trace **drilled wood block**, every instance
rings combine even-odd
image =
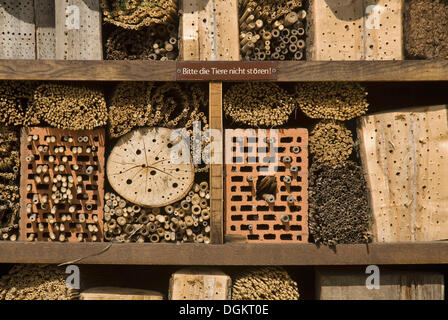
[[[402,22],[403,0],[312,0],[310,6],[311,19],[309,19],[308,29],[309,33],[308,57],[313,60],[403,60]]]
[[[32,127],[34,128],[23,128],[21,134],[21,175],[20,202],[21,206],[20,217],[20,240],[29,240],[30,234],[36,234],[33,240],[42,241],[58,240],[63,232],[66,241],[74,242],[79,241],[78,237],[81,233],[84,241],[92,241],[92,236],[96,235],[96,241],[102,241],[104,193],[104,161],[105,129],[76,131],[48,128]],[[57,204],[52,197],[53,180],[58,174],[66,178],[73,177],[74,186],[70,189],[74,198],[70,202],[64,200]],[[54,215],[55,224],[50,224],[48,217],[55,205],[57,209]],[[38,173],[38,166],[48,165],[48,171]],[[65,169],[56,173],[54,169],[56,165],[65,165]],[[60,226],[63,223],[65,231],[57,232],[55,225]],[[48,198],[48,206],[42,206],[44,196]],[[98,231],[89,231],[89,225],[98,227]],[[63,152],[55,152],[55,147],[64,148]],[[76,210],[69,213],[69,208],[76,205]],[[71,216],[69,221],[63,221],[63,216]],[[44,225],[44,231],[39,231],[39,224]],[[85,215],[85,221],[79,219],[80,214]],[[47,141],[48,137],[55,137],[54,141]],[[49,177],[49,183],[44,182],[45,176]],[[74,147],[83,148],[74,153]],[[36,181],[35,176],[40,176],[41,181]],[[55,234],[55,239],[51,239],[50,233]],[[72,142],[66,141],[70,136],[73,140]],[[76,192],[79,186],[81,189],[81,193]],[[39,150],[48,146],[48,150]],[[62,160],[67,156],[66,163]],[[86,152],[89,147],[92,152]],[[78,177],[83,180],[78,182]],[[98,217],[96,222],[94,216]],[[75,225],[80,224],[80,228]],[[79,166],[78,170],[75,166]]]
[[[248,242],[281,242],[302,243],[308,241],[308,133],[306,129],[297,129],[261,130],[225,129],[225,152],[226,156],[225,165],[225,231],[228,236],[237,234],[246,236]],[[277,184],[277,188],[274,202],[269,204],[265,199],[256,196],[256,191],[258,184],[264,176],[274,176]],[[288,156],[293,160],[288,164],[283,162]],[[285,176],[291,177],[291,183],[284,182]],[[292,167],[296,167],[298,171],[291,170]],[[288,196],[293,203],[288,203]],[[273,142],[269,143],[273,138]]]
[[[4,0],[0,2],[0,59],[35,59],[36,56],[35,47],[36,42],[35,37],[34,6],[33,1],[29,0],[24,1],[8,0]]]
[[[231,277],[220,271],[212,269],[182,269],[172,274],[170,281],[169,296],[169,300],[230,300],[231,294]]]
[[[182,12],[180,26],[181,42],[180,55],[182,60],[239,60],[238,16],[238,0],[181,0],[180,5]]]
[[[99,0],[63,0],[55,2],[56,41],[56,59],[69,60],[102,60],[103,56],[102,47],[102,34],[101,21],[102,17]]]
[[[429,107],[404,109],[393,112],[387,112],[361,117],[358,123],[358,135],[360,139],[360,150],[362,162],[370,192],[370,199],[373,217],[374,240],[381,242],[414,241],[427,241],[448,239],[448,188],[446,184],[448,180],[447,160],[448,154],[448,112],[446,106],[433,106]]]
[[[56,46],[55,23],[55,0],[34,0],[35,15],[36,33],[36,59],[43,59],[47,60],[56,58]]]
[[[366,285],[366,281],[370,274],[365,274],[365,270],[358,269],[354,270],[340,270],[318,269],[316,272],[316,285],[317,299],[322,300],[444,300],[444,278],[443,274],[427,272],[389,271],[383,271],[381,267],[378,280],[379,288],[368,289]],[[367,281],[368,285],[372,284],[372,281]]]

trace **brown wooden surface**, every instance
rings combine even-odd
[[[176,81],[176,61],[66,61],[44,60],[37,61],[30,60],[0,60],[0,80],[64,80],[87,81]],[[297,61],[279,62],[279,67],[277,81],[285,82],[292,81],[448,81],[448,60],[420,60],[418,61]],[[253,62],[256,67],[257,62]]]
[[[399,60],[403,59],[402,28],[402,14],[403,0],[363,0],[351,1],[329,0],[311,0],[308,18],[308,44],[307,51],[309,60]]]
[[[370,200],[373,217],[373,232],[375,241],[384,242],[409,241],[427,241],[448,239],[448,188],[446,184],[448,177],[447,163],[448,145],[448,111],[446,105],[401,109],[394,111],[377,113],[361,117],[358,122],[358,136],[360,140],[360,153],[370,195]]]
[[[197,268],[195,269],[182,269],[172,274],[170,281],[169,296],[169,300],[229,300],[231,296],[231,277],[217,269],[208,269]]]
[[[111,287],[94,287],[96,288],[91,288],[84,291],[80,294],[80,300],[163,300],[163,295],[160,293],[155,291],[138,289],[127,288]]]
[[[103,56],[102,43],[102,17],[99,0],[66,0],[64,1],[55,1],[55,8],[56,42],[56,59],[69,60],[102,60]],[[74,19],[75,15],[79,18]],[[75,21],[79,23],[72,23]]]
[[[245,243],[217,245],[191,244],[152,244],[88,243],[17,242],[0,241],[0,263],[51,263],[55,264],[64,263],[90,264],[179,265],[189,266],[194,265],[227,266],[236,265],[285,265],[289,266],[336,265],[366,265],[375,264],[379,265],[402,264],[448,264],[448,242],[380,243],[367,245],[339,245],[336,252],[324,246],[320,248],[313,244],[243,244]]]
[[[320,300],[444,300],[444,276],[439,273],[430,272],[406,271],[387,271],[380,267],[379,270],[379,289],[368,289],[366,286],[366,280],[370,274],[366,274],[364,270],[359,269],[349,270],[333,270],[325,268],[319,268],[316,272],[316,290],[317,294],[316,298]]]
[[[210,165],[210,181],[211,203],[211,242],[214,244],[222,244],[224,240],[223,235],[223,165],[219,163]],[[222,105],[222,83],[218,82],[209,84],[209,114],[210,128],[218,130],[219,132],[223,132]]]

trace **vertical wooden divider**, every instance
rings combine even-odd
[[[236,61],[240,60],[239,47],[238,10],[238,0],[180,0],[180,6],[182,13],[180,20],[180,59],[192,61],[196,60],[221,61]],[[211,164],[210,169],[211,213],[211,244],[220,244],[224,243],[223,228],[223,214],[224,210],[223,195],[223,164]],[[210,82],[209,87],[209,114],[210,128],[218,130],[223,137],[222,90],[222,82]]]
[[[211,244],[222,244],[224,240],[223,232],[224,228],[223,221],[224,205],[223,182],[224,184],[223,173],[223,164],[210,164],[210,179],[211,201]],[[222,100],[222,82],[211,82],[209,85],[209,114],[210,128],[219,130],[223,137]]]

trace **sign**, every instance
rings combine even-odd
[[[251,62],[220,61],[214,62],[183,61],[177,61],[176,80],[201,81],[224,81],[265,80],[277,80],[278,64],[273,61]]]

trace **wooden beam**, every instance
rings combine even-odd
[[[95,81],[176,81],[177,62],[173,61],[89,61],[25,60],[0,60],[0,80],[48,80]],[[282,82],[309,81],[377,81],[403,82],[412,81],[448,81],[448,60],[410,60],[408,61],[292,61],[278,63],[277,81]],[[257,62],[253,62],[253,66],[257,67]],[[214,62],[203,62],[206,64]]]
[[[223,237],[223,192],[223,168],[222,161],[217,164],[210,164],[210,180],[211,202],[211,242],[214,244],[221,244],[224,242]],[[222,109],[222,82],[211,82],[209,85],[209,108],[210,128],[220,131],[222,137],[223,128]],[[217,139],[218,137],[214,135],[214,139]],[[222,159],[222,152],[220,158]],[[216,152],[219,150],[213,150]]]
[[[218,245],[190,244],[144,244],[134,243],[130,244],[108,243],[62,243],[40,242],[18,242],[0,241],[0,263],[47,263],[56,264],[65,263],[88,264],[145,265],[182,265],[186,266],[197,265],[223,266],[264,265],[306,266],[359,265],[365,266],[370,264],[383,265],[448,264],[448,242],[384,243],[375,243],[367,246],[359,244],[351,245],[338,245],[336,251],[324,246],[318,247],[313,244],[249,244],[241,243]]]

